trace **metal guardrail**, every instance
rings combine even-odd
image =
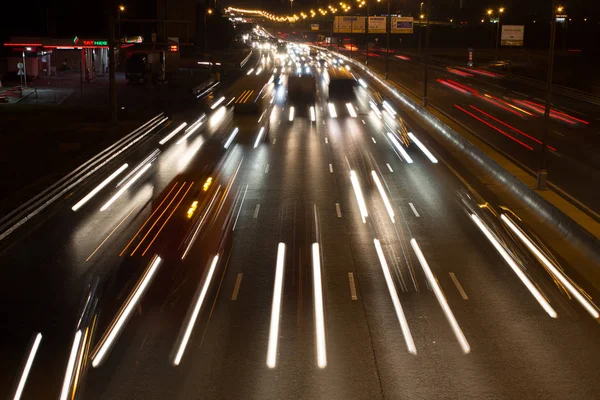
[[[102,151],[53,184],[49,187],[5,216],[0,221],[0,242],[63,195],[83,181],[124,151],[140,140],[157,127],[161,125],[169,119],[161,113]]]

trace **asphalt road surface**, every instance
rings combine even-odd
[[[456,199],[465,184],[442,162],[434,163],[413,143],[399,151],[389,133],[398,119],[383,117],[369,107],[370,89],[358,88],[350,107],[333,103],[338,115],[332,118],[321,70],[310,64],[318,83],[314,122],[308,105],[290,105],[286,100],[287,70],[280,85],[269,82],[263,95],[274,100],[250,122],[226,106],[199,106],[197,118],[174,122],[124,157],[130,168],[74,213],[72,206],[121,166],[116,162],[103,169],[4,245],[1,299],[4,319],[2,392],[13,396],[37,331],[43,335],[21,398],[29,399],[78,397],[88,399],[340,399],[461,398],[484,399],[592,399],[599,393],[600,344],[598,323],[537,265],[526,272],[558,315],[552,319],[486,238]],[[425,137],[417,124],[404,119],[414,137]],[[188,124],[163,144],[159,143],[184,121]],[[262,73],[266,84],[273,64],[267,60]],[[423,140],[424,147],[439,156],[435,148]],[[105,207],[124,185],[121,196]],[[125,180],[135,165],[141,168]],[[89,292],[98,278],[98,291]]]

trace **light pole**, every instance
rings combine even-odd
[[[207,29],[207,15],[211,15],[213,11],[211,10],[213,9],[209,8],[205,11],[204,16],[204,51],[205,57],[208,50],[208,46]]]
[[[295,0],[290,0],[290,14],[293,15],[293,1]]]
[[[117,11],[117,19],[119,20],[121,19],[121,15],[125,10],[125,6],[123,5],[119,5]],[[118,23],[117,26],[117,40],[120,41],[120,23]]]
[[[390,2],[392,0],[387,0],[387,7],[386,28],[387,35],[386,40],[387,44],[386,45],[386,53],[385,74],[385,78],[387,81],[389,74],[389,57],[390,43],[391,21],[390,11],[391,7]],[[389,24],[388,22],[389,19]]]
[[[500,7],[497,11],[497,26],[496,33],[495,54],[495,61],[499,60],[498,59],[498,50],[500,39],[500,15],[504,12],[504,8]],[[493,11],[494,10],[490,9],[486,12],[490,16],[490,20],[492,17]]]
[[[427,23],[425,43],[424,60],[424,88],[423,103],[423,107],[427,107],[427,97],[428,75],[428,52],[430,32],[430,26],[431,4],[431,0],[427,0],[427,12],[426,10]]]
[[[421,2],[420,5],[420,13],[422,16],[423,12],[423,8],[424,2]]]
[[[556,0],[553,0],[552,2],[550,47],[548,57],[548,72],[546,86],[546,93],[544,117],[544,125],[541,148],[540,163],[537,175],[537,190],[545,190],[547,185],[547,143],[550,127],[551,96],[552,92],[553,67],[555,48],[556,24],[556,12],[563,12],[563,7],[556,7]]]

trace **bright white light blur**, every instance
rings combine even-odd
[[[280,315],[283,290],[284,265],[286,244],[280,242],[278,245],[275,280],[274,286],[269,335],[267,358],[266,364],[270,368],[275,368],[276,364],[279,330]]]
[[[408,135],[415,143],[426,156],[432,163],[438,163],[438,161],[433,155],[415,136],[412,132],[409,132]]]
[[[219,256],[218,254],[214,256],[204,283],[199,296],[195,304],[190,318],[187,322],[185,331],[176,354],[173,362],[175,366],[179,365],[183,356],[184,352],[189,340],[203,303],[219,260]]]
[[[310,109],[310,113],[311,121],[316,121],[316,115],[314,106],[311,106]]]
[[[327,364],[326,341],[325,332],[324,311],[322,287],[321,266],[320,260],[319,243],[313,243],[312,247],[313,269],[313,288],[315,312],[315,324],[317,343],[317,364],[319,368],[325,368]]]
[[[179,162],[178,164],[180,171],[183,171],[188,165],[192,160],[196,154],[200,149],[203,143],[204,142],[200,142],[196,141],[193,145],[189,147],[187,151],[184,154],[184,155],[179,158]]]
[[[462,349],[465,354],[470,353],[470,346],[459,325],[453,313],[448,304],[436,278],[430,268],[416,240],[413,237],[410,242],[413,249],[421,265],[439,303],[450,325],[453,330]]]
[[[77,203],[72,207],[72,211],[76,211],[84,205],[88,201],[107,185],[126,169],[128,168],[128,164],[123,164],[118,170],[114,172],[107,178],[91,191]]]
[[[289,112],[289,120],[290,122],[294,120],[295,107],[291,106]]]
[[[223,120],[225,116],[226,112],[226,108],[225,107],[221,107],[210,117],[209,121],[209,125],[212,129],[213,128],[217,127]]]
[[[213,110],[221,104],[225,99],[225,97],[222,97],[220,98],[215,102],[211,105],[211,109],[213,109]]]
[[[377,116],[380,120],[382,116],[382,115],[381,111],[378,108],[374,102],[370,101],[370,106],[373,111]]]
[[[42,337],[41,333],[37,333],[33,344],[30,351],[24,368],[19,381],[13,400],[19,400],[21,397],[23,391],[30,371],[37,352],[41,341]]]
[[[519,278],[550,317],[557,318],[557,314],[556,312],[547,301],[545,297],[541,294],[537,288],[520,268],[487,227],[483,223],[477,215],[471,213],[471,217],[475,223],[498,252]]]
[[[354,108],[352,104],[350,103],[346,103],[346,107],[348,111],[352,118],[356,118],[357,117],[357,113],[356,113]]]
[[[335,118],[337,117],[337,113],[335,107],[336,106],[332,103],[328,103],[328,107],[331,118]]]
[[[181,124],[174,130],[166,136],[160,141],[159,142],[160,145],[164,145],[166,143],[187,125],[187,124],[188,123],[184,122]]]
[[[397,114],[396,112],[387,101],[384,100],[382,104],[385,109],[392,115],[396,115]]]
[[[259,145],[262,138],[263,133],[265,128],[263,127],[261,127],[258,134],[253,148],[255,148]]]
[[[273,74],[276,74],[277,72],[277,68],[274,68],[273,70]]]
[[[374,238],[374,243],[376,250],[383,272],[386,282],[398,320],[399,321],[408,350],[412,354],[417,354],[417,350],[404,313],[396,289],[386,260],[379,240]]]
[[[202,121],[198,121],[187,129],[185,134],[180,140],[176,142],[176,144],[180,144],[182,143],[196,131],[203,123]]]
[[[71,384],[75,367],[75,364],[80,345],[82,334],[81,330],[78,330],[75,335],[71,351],[69,357],[67,366],[60,396],[60,400],[68,400],[69,396]]]
[[[110,207],[130,186],[142,176],[144,172],[148,170],[152,164],[148,163],[133,177],[107,202],[103,205],[100,211],[104,211]]]
[[[568,277],[547,258],[539,249],[514,223],[506,214],[502,214],[501,218],[517,236],[536,257],[561,283],[567,290],[586,310],[594,319],[600,318],[600,315],[596,306],[587,299],[573,284]]]
[[[233,140],[239,131],[240,130],[236,127],[233,131],[230,136],[227,140],[224,146],[225,149],[227,149],[230,145]]]
[[[361,86],[366,89],[367,87],[367,85],[365,81],[361,78],[359,78],[358,81]]]
[[[128,297],[126,305],[119,314],[115,323],[111,326],[109,334],[101,344],[100,348],[94,356],[92,360],[92,366],[95,368],[99,366],[116,339],[122,329],[144,294],[162,262],[161,256],[156,256],[138,284],[134,290],[133,295]]]
[[[262,72],[263,68],[261,67],[260,66],[256,72],[256,75],[258,75]]]
[[[384,202],[384,204],[386,208],[391,219],[392,223],[395,223],[395,214],[393,210],[393,208],[386,194],[383,186],[377,174],[373,169],[371,172],[372,175],[379,192]]]
[[[354,170],[351,170],[350,175],[351,181],[355,194],[361,215],[363,223],[366,223],[366,219],[368,216],[366,205],[358,179],[356,174]]]
[[[254,72],[254,68],[251,68],[247,73],[247,75],[249,75],[253,73]]]
[[[414,162],[413,161],[406,151],[405,151],[403,147],[392,133],[388,132],[387,134],[394,146],[400,153],[407,163],[411,164]]]

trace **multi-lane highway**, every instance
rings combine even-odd
[[[427,141],[427,134],[400,112],[390,97],[377,104],[373,83],[364,75],[349,106],[329,100],[323,60],[331,65],[334,59],[323,54],[321,65],[302,48],[291,48],[280,81],[271,79],[273,68],[283,71],[272,51],[261,51],[242,71],[264,78],[259,98],[265,102],[255,114],[237,114],[234,96],[225,88],[216,90],[213,103],[203,103],[193,117],[156,128],[145,142],[104,167],[6,239],[1,256],[4,274],[1,298],[4,318],[2,391],[12,398],[21,387],[22,398],[148,399],[237,398],[277,399],[520,398],[593,399],[600,390],[596,377],[600,364],[600,348],[597,309],[561,272],[545,266],[492,223],[485,207],[479,207],[456,172],[446,166],[440,150]],[[289,103],[286,91],[288,76],[300,72],[317,76],[317,102],[311,106]],[[402,136],[401,119],[412,135]],[[350,68],[336,62],[335,68]]]

